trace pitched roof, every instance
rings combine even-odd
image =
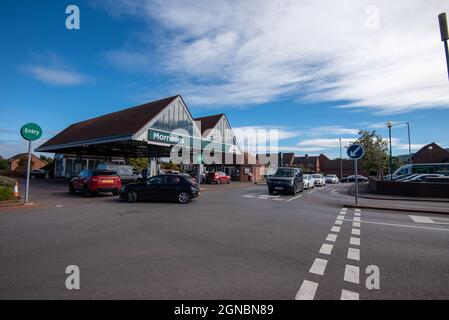
[[[314,164],[317,162],[318,158],[319,157],[313,156],[309,156],[305,157],[295,157],[293,162],[295,165],[308,164]]]
[[[216,114],[218,115],[214,115],[196,118],[193,120],[201,122],[201,134],[204,134],[205,131],[211,129],[213,129],[220,120],[224,115],[225,114]]]
[[[28,157],[28,153],[20,153],[18,154],[17,154],[9,158],[8,161],[10,161],[10,162],[20,158],[25,157],[27,158]],[[31,154],[31,155],[33,159],[37,159],[40,160],[40,158],[39,158],[33,154]]]
[[[77,123],[73,124],[39,147],[40,148],[78,142],[89,141],[89,140],[111,138],[132,135],[142,128],[165,108],[179,96],[173,96],[171,97],[130,108],[108,114]]]

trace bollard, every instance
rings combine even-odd
[[[18,182],[16,181],[14,188],[14,197],[18,199],[20,198],[20,196],[18,188]]]

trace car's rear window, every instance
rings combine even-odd
[[[107,171],[99,170],[95,170],[97,171],[93,171],[93,176],[116,176],[117,174],[117,172],[113,171]]]

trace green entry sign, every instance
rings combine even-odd
[[[34,123],[29,123],[21,127],[21,134],[24,139],[30,141],[34,141],[39,139],[42,135],[42,130],[40,126]]]

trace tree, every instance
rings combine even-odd
[[[128,164],[132,166],[139,171],[144,169],[147,168],[148,164],[148,158],[129,158],[128,160]]]
[[[40,160],[41,160],[47,164],[51,163],[55,160],[53,158],[44,156],[45,155],[40,155]]]
[[[8,170],[9,168],[9,163],[7,159],[0,159],[0,170]]]
[[[170,161],[171,162],[165,163],[166,162],[161,163],[161,169],[171,170],[180,171],[181,171],[180,167],[179,166],[175,164]]]
[[[359,137],[356,142],[361,145],[362,145],[365,150],[365,154],[361,161],[363,168],[368,171],[376,171],[378,179],[383,179],[383,175],[384,171],[387,167],[388,155],[388,142],[379,135],[375,131],[359,130]]]

